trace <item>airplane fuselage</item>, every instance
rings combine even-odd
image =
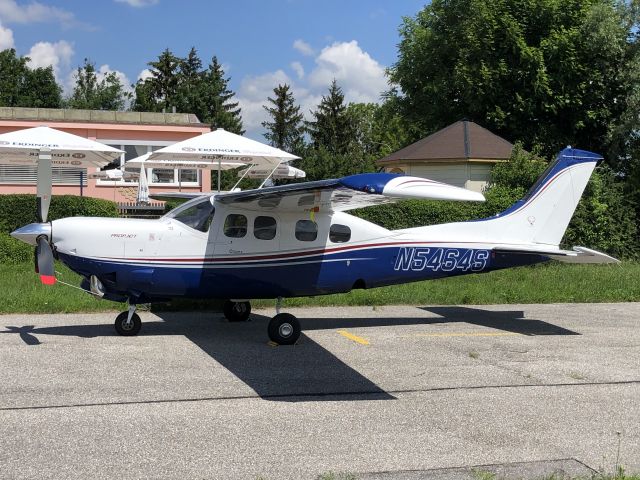
[[[454,237],[449,241],[441,238],[391,231],[343,212],[307,214],[280,212],[252,212],[216,203],[210,226],[193,228],[174,218],[164,217],[158,220],[91,218],[76,217],[53,221],[52,233],[58,259],[86,278],[98,277],[108,293],[104,298],[129,299],[138,303],[158,301],[177,297],[235,299],[248,299],[307,296],[346,292],[356,288],[368,288],[480,272],[544,261],[549,258],[540,255],[504,256],[491,251],[495,245],[485,241],[459,241]],[[317,232],[308,231],[314,224]]]

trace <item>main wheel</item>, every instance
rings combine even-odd
[[[250,302],[234,302],[229,300],[225,300],[223,307],[223,312],[225,317],[231,322],[239,322],[248,320],[251,312],[251,307]]]
[[[141,321],[139,316],[135,313],[132,315],[131,322],[127,324],[128,312],[122,312],[116,317],[115,324],[115,329],[118,334],[122,336],[134,336],[138,334],[141,328]]]
[[[297,318],[291,314],[287,313],[280,313],[271,319],[268,326],[268,335],[271,341],[280,345],[294,345],[298,339],[301,333],[301,327]]]

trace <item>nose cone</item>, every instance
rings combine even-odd
[[[33,223],[22,227],[12,232],[11,236],[26,243],[33,245],[37,245],[37,238],[41,236],[46,236],[50,240],[52,231],[50,223]]]

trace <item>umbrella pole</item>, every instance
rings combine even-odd
[[[218,174],[217,179],[218,193],[222,192],[221,191],[221,160],[222,159],[218,158]]]
[[[244,173],[234,186],[232,187],[231,191],[235,190],[235,188],[237,188],[240,183],[250,171],[254,166],[254,164],[250,164],[249,166],[250,167],[246,169]]]

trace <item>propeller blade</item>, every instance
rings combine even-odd
[[[38,272],[40,276],[41,282],[45,285],[52,285],[56,283],[53,252],[49,243],[46,237],[43,236],[38,238],[36,250]]]
[[[38,222],[42,223],[47,221],[48,212],[51,200],[52,186],[52,168],[51,153],[49,149],[41,149],[38,162],[37,171],[37,214]]]

